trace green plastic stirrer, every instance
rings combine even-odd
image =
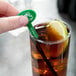
[[[39,37],[37,33],[32,24],[32,23],[35,19],[36,18],[36,14],[35,11],[31,10],[25,10],[21,12],[16,16],[24,15],[22,16],[27,16],[29,21],[29,24],[28,22],[27,26],[29,30],[33,37],[34,36],[35,38],[39,38]]]

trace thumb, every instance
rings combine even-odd
[[[8,17],[0,18],[0,33],[3,33],[8,31],[13,30],[22,26],[25,26],[28,22],[28,18],[23,16],[11,16],[13,17]]]

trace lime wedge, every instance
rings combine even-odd
[[[68,33],[67,28],[63,22],[57,20],[53,20],[55,21],[52,21],[48,24],[46,29],[47,31],[47,33],[49,37],[50,41],[55,41],[60,40],[66,38],[66,37]]]
[[[48,39],[50,41],[55,41],[53,42],[65,39],[67,37],[68,33],[66,25],[62,22],[57,20],[53,20],[55,21],[52,21],[48,24],[46,28]],[[68,40],[70,39],[67,39],[63,41],[64,42],[59,43],[56,45],[51,45],[50,50],[51,48],[51,56],[53,57],[57,57],[61,55],[61,54],[65,52],[65,48],[66,49],[68,45]]]

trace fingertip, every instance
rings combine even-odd
[[[24,16],[20,16],[19,21],[20,25],[23,26],[27,25],[28,23],[28,18]]]

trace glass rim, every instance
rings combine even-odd
[[[57,44],[63,42],[68,39],[71,35],[71,26],[67,23],[61,20],[59,21],[61,21],[66,25],[69,30],[69,32],[67,36],[63,39],[55,41],[44,41],[40,39],[34,38],[30,33],[30,37],[36,41],[40,43],[52,45],[53,44]],[[54,18],[53,20],[55,20]],[[40,24],[40,23],[39,22],[39,24]]]

